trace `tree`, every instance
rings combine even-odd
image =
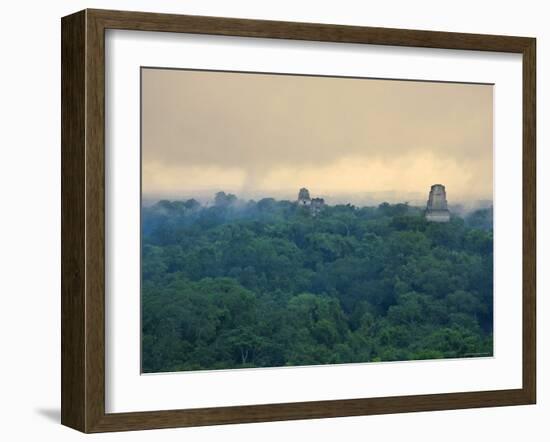
[[[225,192],[221,191],[215,194],[215,205],[219,207],[228,207],[235,203],[237,200],[236,196],[232,194],[226,194]]]

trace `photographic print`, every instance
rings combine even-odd
[[[142,373],[302,366],[481,357],[493,356],[493,84],[481,84],[143,67],[141,71],[141,319]]]

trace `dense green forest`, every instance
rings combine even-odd
[[[422,209],[404,204],[382,204],[377,207],[356,207],[352,205],[327,205],[317,214],[292,202],[268,198],[257,201],[243,201],[221,191],[207,208],[195,200],[158,202],[142,209],[142,371],[147,372],[327,364],[482,356],[492,355],[493,303],[493,238],[491,209],[478,210],[464,217],[452,216],[450,223],[430,223],[424,220]]]

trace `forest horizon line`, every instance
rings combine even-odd
[[[216,205],[216,195],[223,194],[230,197],[232,203],[236,208],[246,206],[246,204],[256,203],[269,200],[284,203],[296,203],[298,195],[298,190],[293,196],[288,193],[267,193],[263,195],[246,193],[240,194],[236,192],[221,190],[196,192],[194,193],[157,195],[141,194],[142,207],[151,207],[160,202],[167,201],[174,203],[190,201],[196,201],[201,207],[206,208]],[[375,198],[363,192],[354,195],[348,194],[342,195],[321,193],[317,194],[312,192],[312,197],[322,198],[327,206],[353,206],[359,209],[364,208],[374,208],[384,204],[396,205],[401,204],[416,208],[425,207],[429,191],[424,194],[419,193],[414,195],[407,195],[401,198],[393,197],[392,192],[385,193],[385,197]],[[460,213],[466,213],[481,209],[493,208],[493,198],[450,198],[448,200],[449,207]]]

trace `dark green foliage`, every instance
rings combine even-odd
[[[466,221],[469,226],[480,229],[489,230],[493,230],[493,209],[491,206],[490,208],[480,209],[473,212],[466,217]]]
[[[316,215],[289,202],[266,198],[256,202],[243,202],[233,195],[219,192],[212,207],[203,207],[195,200],[180,202],[161,201],[143,209],[142,280],[142,370],[148,372],[302,365],[465,357],[492,354],[493,250],[492,213],[478,210],[464,219],[455,217],[448,223],[429,223],[424,220],[421,209],[404,204],[357,208],[351,205],[326,206]]]

